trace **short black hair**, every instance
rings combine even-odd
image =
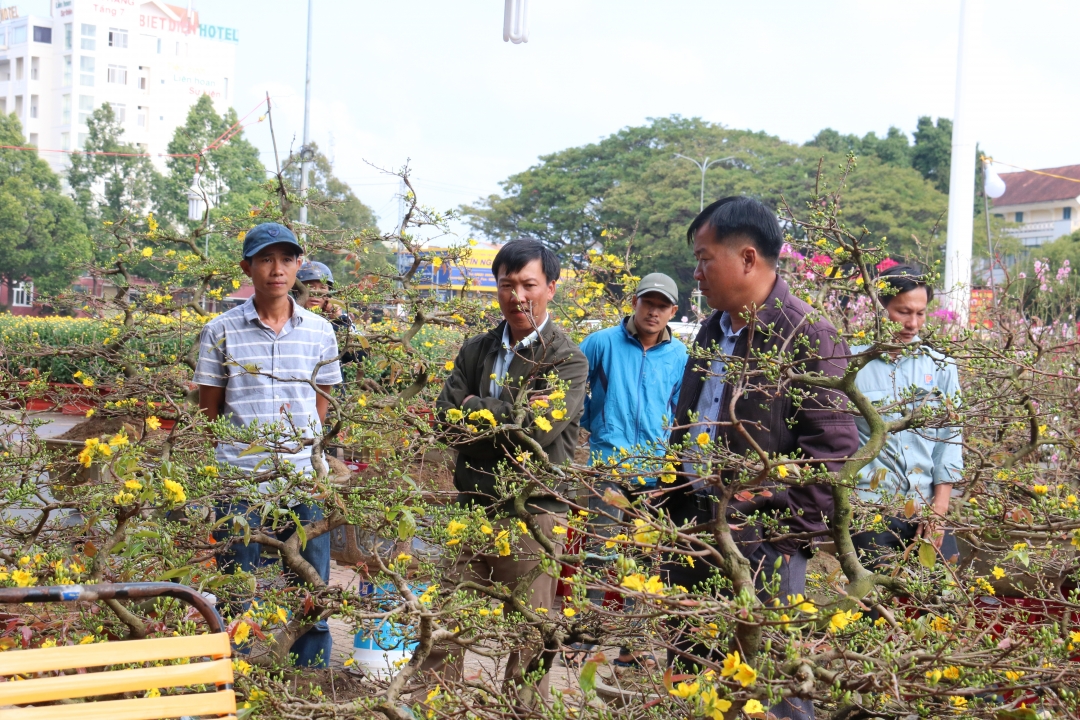
[[[687,231],[687,240],[692,246],[696,233],[703,227],[712,227],[718,241],[723,241],[729,237],[738,234],[744,234],[750,238],[761,255],[774,263],[778,260],[783,244],[783,235],[776,214],[760,201],[744,196],[729,196],[716,201],[704,208],[691,223]]]
[[[494,276],[498,280],[500,268],[507,274],[519,271],[528,264],[537,259],[541,260],[542,268],[547,282],[551,283],[559,279],[561,270],[560,262],[556,254],[539,241],[528,239],[511,240],[503,246],[496,255],[492,263],[491,269]]]
[[[889,268],[878,275],[878,279],[884,281],[894,292],[881,296],[882,306],[887,306],[896,295],[914,290],[921,287],[926,289],[928,304],[933,298],[934,292],[926,274],[912,265],[900,264]]]

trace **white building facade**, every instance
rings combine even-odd
[[[0,9],[0,112],[17,114],[29,145],[34,145],[55,170],[62,171],[69,165],[68,151],[80,149],[86,140],[88,116],[104,103],[110,103],[124,130],[123,140],[152,155],[154,163],[161,168],[176,127],[184,123],[189,109],[203,94],[210,95],[220,113],[232,104],[235,87],[235,52],[239,41],[237,29],[204,23],[198,12],[154,0],[50,0],[51,17],[18,17],[16,7]]]
[[[1018,224],[1005,231],[1018,238],[1025,247],[1037,247],[1080,229],[1080,164],[1039,170],[1002,173],[1001,177],[1006,187],[1004,195],[993,201],[992,212],[998,217]]]

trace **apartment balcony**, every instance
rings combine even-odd
[[[1023,223],[1018,227],[1005,229],[1004,232],[1019,239],[1024,247],[1037,247],[1063,236],[1070,234],[1072,230],[1072,220],[1058,220],[1056,221],[1033,222]]]

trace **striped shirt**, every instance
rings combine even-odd
[[[319,368],[315,380],[316,384],[330,386],[342,383],[336,337],[330,322],[292,302],[292,316],[277,334],[259,319],[253,299],[218,316],[205,325],[201,333],[199,358],[193,381],[199,385],[225,387],[223,414],[239,427],[275,425],[290,438],[294,427],[306,438],[313,438],[322,431],[316,405],[317,394],[308,382],[320,361],[331,361]],[[269,457],[269,453],[254,453],[241,457],[249,443],[218,442],[216,452],[217,460],[249,472]],[[287,445],[294,452],[279,452],[278,459],[290,461],[300,471],[311,467],[311,446],[289,441]],[[270,469],[265,463],[259,470]]]

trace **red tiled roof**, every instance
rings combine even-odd
[[[1041,169],[1040,172],[1067,177],[1076,179],[1072,181],[1028,171],[1005,173],[1000,175],[1006,186],[1005,195],[993,201],[995,207],[1073,199],[1080,196],[1080,164],[1060,167]]]

